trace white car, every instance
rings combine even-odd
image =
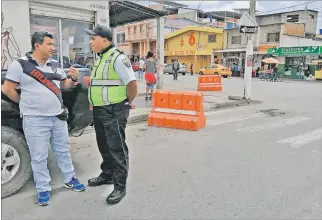
[[[174,72],[172,68],[173,63],[169,63],[171,64],[166,64],[163,71],[165,75],[166,73],[170,74],[174,74],[172,73]],[[186,65],[184,64],[179,63],[180,67],[179,71],[177,72],[180,73],[183,75],[187,74],[186,73]]]

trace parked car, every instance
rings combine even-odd
[[[164,73],[173,74],[174,71],[173,71],[172,67],[173,63],[169,63],[171,64],[166,64],[163,71]],[[183,64],[179,63],[180,67],[179,71],[177,72],[180,73],[183,75],[185,75],[187,70],[185,69],[187,68],[185,64]]]
[[[22,126],[22,119],[20,116],[19,105],[11,101],[5,94],[1,93],[1,123],[2,127],[1,132],[1,148],[2,153],[1,158],[2,162],[1,171],[1,198],[4,198],[14,194],[24,186],[31,177],[32,173],[31,164],[31,160],[24,134]],[[88,94],[88,88],[91,70],[87,68],[80,68],[78,82],[76,82],[72,88],[67,90],[62,89],[63,101],[64,105],[68,108],[69,112],[68,126],[69,134],[75,136],[77,133],[79,137],[85,128],[92,124],[93,120],[92,112],[89,107]],[[7,70],[1,70],[1,84],[3,84]],[[20,90],[18,86],[17,90],[20,95]],[[6,163],[10,160],[10,164]]]
[[[199,70],[199,75],[220,75],[224,77],[225,78],[232,75],[232,73],[230,69],[226,67],[219,64],[211,64],[206,67]]]

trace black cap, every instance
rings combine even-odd
[[[112,35],[113,35],[111,31],[108,27],[102,25],[98,25],[96,26],[95,26],[93,30],[85,29],[85,32],[90,35],[95,35],[100,36],[104,38],[106,38],[110,41],[112,41]]]

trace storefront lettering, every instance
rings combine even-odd
[[[101,4],[91,4],[90,6],[91,8],[95,8],[105,10],[107,9],[107,7]]]
[[[302,47],[298,47],[300,48],[282,48],[282,52],[300,52],[304,51],[304,48]]]
[[[319,46],[304,46],[302,47],[282,47],[276,48],[276,47],[269,49],[267,49],[267,53],[274,54],[283,55],[288,54],[286,55],[295,54],[317,54],[321,53],[319,52],[321,47]]]
[[[102,19],[101,17],[100,22],[104,24],[107,23],[107,19],[103,18]]]
[[[195,55],[195,51],[191,50],[187,50],[189,51],[174,51],[174,54],[172,55],[184,55],[182,56],[187,55]]]

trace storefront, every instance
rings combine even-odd
[[[89,37],[84,30],[93,28],[94,24],[108,24],[108,5],[101,2],[95,5],[95,1],[81,1],[77,2],[69,1],[38,1],[38,2],[26,1],[21,4],[16,4],[12,1],[7,1],[3,2],[2,14],[3,18],[3,26],[11,28],[11,38],[8,42],[13,41],[17,42],[15,46],[7,46],[5,50],[9,51],[5,55],[6,61],[2,60],[2,69],[6,69],[9,64],[15,59],[23,55],[31,49],[31,35],[36,31],[48,31],[54,35],[55,45],[56,50],[54,56],[61,64],[65,68],[77,63],[81,66],[93,66],[94,55],[89,46]],[[15,53],[15,56],[10,55]],[[2,46],[6,46],[4,43]]]
[[[304,67],[306,74],[307,75],[311,74],[314,75],[314,67],[310,66],[311,60],[318,59],[320,53],[321,55],[322,53],[322,47],[316,46],[305,46],[303,47],[282,47],[272,48],[267,50],[267,55],[272,55],[276,56],[276,59],[280,62],[278,66],[279,68],[280,73],[284,75],[286,77],[293,78],[297,78],[298,76],[298,68],[300,65]]]
[[[221,54],[222,58],[221,60],[221,64],[229,68],[232,68],[235,63],[238,67],[238,71],[242,70],[244,68],[245,60],[246,49],[244,48],[227,48],[229,49],[217,50],[212,53],[215,54]]]
[[[191,63],[194,64],[194,72],[198,73],[200,69],[210,64],[212,60],[217,60],[220,62],[222,58],[222,54],[214,54],[213,52],[214,48],[218,48],[217,50],[222,48],[224,35],[223,33],[223,29],[217,28],[188,26],[165,36],[165,62],[169,64],[178,59],[179,62],[187,65],[187,70],[189,73]]]

